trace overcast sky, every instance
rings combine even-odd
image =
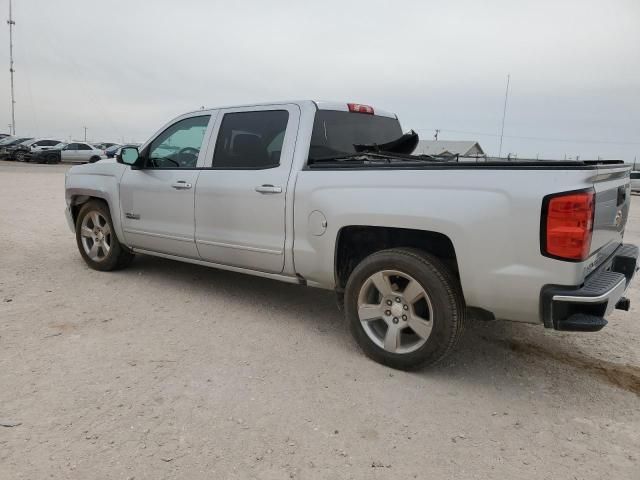
[[[441,128],[440,139],[478,140],[487,153],[497,155],[506,76],[512,74],[502,152],[527,156],[556,157],[571,156],[640,159],[640,0],[472,0],[466,1],[296,0],[245,1],[189,0],[14,0],[16,93],[16,124],[18,134],[81,139],[87,125],[89,140],[142,141],[173,116],[198,108],[286,99],[323,99],[365,103],[398,113],[404,129],[416,129],[423,138],[432,138],[434,129]],[[0,93],[0,131],[7,130],[10,119],[8,28],[2,17]],[[0,0],[3,17],[8,16],[8,0]]]

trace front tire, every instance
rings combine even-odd
[[[115,232],[108,207],[102,201],[92,200],[82,205],[76,221],[76,239],[78,248],[82,257],[90,268],[101,271],[109,271],[124,268],[130,264],[133,259],[134,255],[126,249],[119,241]]]
[[[354,270],[348,280],[345,292],[345,311],[353,336],[366,355],[378,362],[396,369],[409,370],[435,364],[453,350],[462,333],[465,320],[465,305],[459,282],[452,272],[436,257],[420,250],[411,248],[397,248],[377,252],[365,258]]]

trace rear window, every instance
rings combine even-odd
[[[310,158],[318,158],[345,153],[349,154],[356,153],[354,144],[380,144],[392,141],[402,136],[402,131],[399,121],[395,118],[344,111],[318,110],[315,116],[309,155]]]

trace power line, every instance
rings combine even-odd
[[[607,140],[583,139],[573,139],[549,137],[523,136],[509,135],[504,135],[505,138],[548,141],[577,143],[606,144],[640,145],[640,142]],[[502,136],[499,134],[482,132],[445,129],[440,129],[441,132],[445,132],[484,136],[488,136],[496,138]],[[423,128],[413,128],[417,131],[433,131],[433,127],[425,127]]]

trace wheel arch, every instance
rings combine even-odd
[[[434,255],[447,265],[459,281],[459,274],[456,251],[452,241],[447,235],[433,231],[416,229],[393,227],[358,225],[349,225],[341,228],[337,233],[334,258],[334,268],[336,291],[342,292],[353,269],[366,257],[378,251],[392,248],[405,247],[416,248]]]
[[[79,213],[83,205],[92,200],[96,200],[104,203],[108,209],[114,229],[120,243],[126,246],[122,229],[119,204],[114,204],[112,197],[106,191],[85,189],[67,189],[67,200],[74,225],[76,224]]]

